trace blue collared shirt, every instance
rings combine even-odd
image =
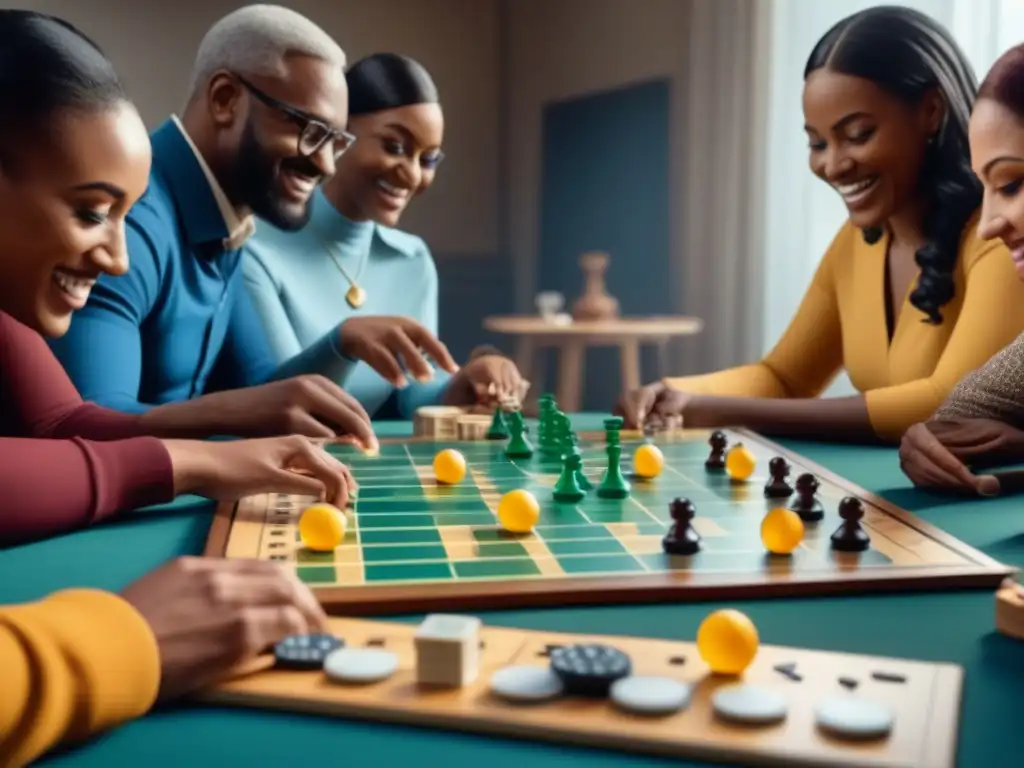
[[[323,358],[340,355],[331,339],[278,366],[243,282],[241,247],[229,247],[230,232],[215,192],[187,137],[176,121],[168,120],[152,134],[153,164],[148,190],[127,215],[126,235],[130,269],[123,277],[100,276],[86,307],[75,314],[68,334],[49,343],[85,399],[123,411],[139,413],[157,405],[183,401],[214,391],[248,386],[324,368]]]

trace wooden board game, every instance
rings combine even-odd
[[[841,766],[845,768],[952,768],[955,764],[963,674],[959,666],[761,645],[741,681],[764,686],[783,695],[788,710],[784,721],[759,727],[722,721],[713,710],[711,698],[717,687],[736,683],[735,678],[709,674],[693,643],[640,638],[583,636],[483,626],[477,679],[459,688],[422,687],[416,683],[415,625],[335,618],[330,629],[350,646],[380,646],[398,654],[398,671],[381,682],[360,685],[332,683],[322,671],[262,670],[227,681],[201,697],[212,704],[272,709],[557,742],[599,748],[746,765]],[[607,644],[631,656],[633,675],[669,677],[693,686],[689,706],[666,716],[636,715],[621,710],[607,698],[564,697],[542,703],[509,703],[490,692],[490,680],[495,671],[509,665],[547,665],[551,647],[585,642]],[[886,705],[894,715],[891,732],[875,739],[854,741],[826,733],[816,726],[815,709],[829,696],[855,696]],[[775,667],[790,669],[782,675]]]
[[[875,495],[751,432],[728,430],[729,444],[741,442],[758,457],[754,475],[743,483],[705,469],[709,432],[679,431],[653,439],[664,454],[664,471],[652,480],[633,480],[630,496],[621,500],[598,498],[592,490],[580,504],[555,504],[551,494],[561,463],[535,454],[531,459],[506,459],[503,441],[411,439],[384,440],[378,456],[368,456],[349,444],[328,447],[349,464],[360,486],[343,543],[334,552],[320,553],[303,548],[297,532],[298,516],[311,499],[285,495],[260,495],[219,506],[206,548],[207,556],[271,559],[295,568],[299,577],[313,588],[327,610],[351,615],[426,610],[788,596],[922,589],[994,588],[1013,571]],[[768,463],[773,456],[784,456],[792,466],[791,480],[808,471],[818,476],[825,519],[808,525],[803,543],[791,556],[769,555],[760,538],[760,522],[768,510],[788,503],[764,498]],[[661,542],[671,522],[668,505],[674,497],[690,498],[697,510],[693,525],[703,539],[702,551],[692,556],[667,555]],[[531,490],[542,504],[539,522],[529,535],[512,535],[497,524],[495,511],[502,494],[517,487]],[[841,499],[851,495],[863,500],[863,527],[872,540],[868,552],[833,552],[829,536],[842,524],[836,509]],[[433,478],[432,459],[445,446],[462,451],[470,469],[459,485],[443,486]],[[603,432],[579,436],[585,475],[597,484],[607,465]],[[628,477],[633,449],[647,439],[638,434],[622,433],[622,464]]]

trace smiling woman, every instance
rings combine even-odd
[[[931,18],[906,7],[875,7],[848,17],[829,30],[811,52],[805,70],[803,105],[811,171],[842,197],[849,215],[820,264],[795,317],[776,346],[759,362],[705,375],[667,379],[624,395],[616,409],[633,425],[652,415],[681,415],[690,427],[741,425],[766,433],[837,440],[897,441],[909,425],[928,417],[958,381],[1024,330],[1024,290],[1004,245],[977,232],[981,187],[971,169],[966,130],[977,87],[969,64],[950,34]],[[850,397],[822,399],[821,394],[844,367],[859,394]]]

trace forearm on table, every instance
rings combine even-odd
[[[732,397],[709,395],[695,395],[684,412],[684,422],[687,427],[704,428],[733,426],[744,427],[768,435],[799,438],[844,440],[854,442],[879,442],[878,437],[872,425],[865,398],[860,395],[838,398],[812,398],[792,399]]]
[[[94,590],[75,589],[58,592],[41,601],[21,605],[0,606],[0,665],[4,669],[0,695],[0,765],[18,767],[30,764],[58,745],[79,741],[145,714],[156,700],[161,678],[159,651],[153,633],[134,608],[118,596]]]

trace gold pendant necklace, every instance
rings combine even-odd
[[[366,297],[366,292],[357,283],[349,281],[351,282],[351,286],[346,293],[345,296],[347,302],[352,308],[357,309],[361,307],[365,301]]]
[[[333,245],[320,235],[321,242],[337,268],[350,285],[345,294],[346,302],[354,309],[359,309],[366,301],[367,293],[357,282],[367,264],[371,252],[367,249],[355,279],[350,277],[340,262],[340,260],[334,251]]]

